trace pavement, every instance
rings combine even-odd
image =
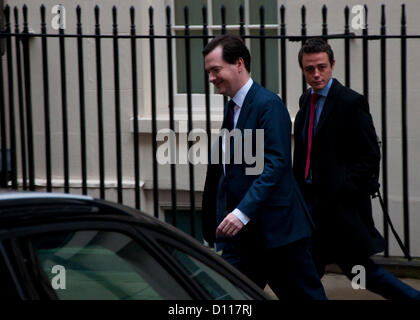
[[[364,289],[353,289],[350,280],[344,275],[339,273],[329,272],[321,279],[328,299],[331,300],[386,300],[381,296]],[[409,285],[420,291],[420,278],[408,278],[399,276],[399,279]],[[268,286],[263,290],[275,299],[277,298]],[[398,276],[398,272],[393,274]]]
[[[347,277],[341,274],[329,273],[324,276],[321,281],[322,281],[327,296],[329,300],[385,300],[382,296],[378,295],[367,290],[359,289],[353,289],[350,281]],[[404,278],[398,278],[402,281],[420,291],[420,279]]]

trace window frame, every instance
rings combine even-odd
[[[186,110],[187,102],[187,93],[178,93],[177,66],[176,39],[171,39],[173,51],[172,60],[173,85],[174,99],[174,108],[175,114],[181,114]],[[223,116],[223,106],[224,108],[223,96],[215,92],[214,86],[210,84],[209,90],[210,100],[210,104],[213,115],[219,116]],[[250,9],[250,0],[244,0],[244,25],[245,35],[250,35],[251,31],[260,30],[260,24],[251,24],[249,11]],[[193,107],[193,113],[197,114],[205,114],[205,93],[192,93]],[[215,30],[221,31],[223,25],[213,24],[213,8],[212,4],[213,0],[206,0],[207,11],[208,15],[208,22],[207,27],[209,35],[214,35]],[[175,24],[175,0],[165,0],[165,5],[172,7],[171,14],[171,34],[173,35],[178,31],[184,31],[186,26]],[[277,11],[276,9],[277,23],[275,24],[264,24],[265,31],[274,30],[280,35],[280,24],[279,1],[276,1]],[[240,29],[240,24],[232,25],[227,24],[226,27],[227,32],[234,30],[239,31]],[[189,25],[189,31],[203,31],[203,25]],[[251,52],[251,39],[246,37],[245,43]],[[277,48],[277,59],[280,61],[280,44]],[[276,94],[279,94],[281,90],[281,84],[279,80]],[[280,68],[280,62],[278,68]],[[278,70],[280,75],[280,69]]]

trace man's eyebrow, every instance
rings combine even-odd
[[[221,67],[219,66],[213,66],[205,70],[208,72],[209,72],[215,69],[219,69]]]

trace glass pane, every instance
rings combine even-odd
[[[165,243],[164,245],[175,259],[179,262],[184,269],[190,276],[193,281],[194,281],[209,294],[214,300],[238,300],[251,299],[247,294],[237,287],[224,276],[201,262],[195,258]]]
[[[139,244],[127,236],[116,232],[100,231],[77,231],[75,232],[64,232],[31,237],[30,242],[41,266],[47,276],[59,299],[68,300],[141,300],[174,299],[191,299],[184,290],[152,256]]]
[[[233,29],[229,30],[228,29],[227,34],[231,34],[240,35],[240,33],[239,29],[234,29],[232,30]],[[222,33],[220,29],[216,30],[214,30],[213,33],[213,35],[218,36],[216,35],[221,35]]]
[[[189,25],[203,25],[202,12],[202,7],[207,4],[207,0],[174,0],[175,12],[175,25],[184,25],[185,23],[184,7],[188,5],[189,11]]]
[[[204,63],[204,59],[202,54],[203,46],[203,40],[199,38],[190,40],[191,53],[191,59],[190,63],[191,67],[191,83],[192,93],[204,93],[204,82],[207,81],[207,76],[205,76]],[[178,93],[187,93],[186,72],[186,63],[185,39],[177,39],[176,44],[177,75]],[[202,31],[190,31],[190,35],[202,35]],[[184,31],[176,31],[176,35],[184,35]]]
[[[277,24],[277,1],[271,0],[249,0],[250,2],[250,10],[249,14],[250,18],[250,23],[253,24],[260,24],[260,6],[264,6],[264,23],[267,24]]]
[[[176,223],[175,227],[190,235],[191,235],[191,210],[176,210],[175,214],[176,216]],[[196,234],[195,238],[200,242],[203,243],[202,226],[201,211],[197,210],[195,213],[195,228]],[[165,222],[172,224],[173,218],[172,210],[165,210]]]
[[[265,87],[273,92],[278,93],[279,91],[279,75],[278,46],[278,39],[265,39],[265,48],[266,52],[264,62],[265,65],[266,79]],[[251,39],[251,75],[254,80],[261,84],[261,58],[260,43],[260,39]],[[277,30],[266,30],[265,33],[267,35],[277,35]],[[259,35],[259,30],[252,30],[250,35]]]
[[[225,6],[226,20],[226,24],[230,25],[234,24],[238,26],[240,22],[240,18],[239,11],[240,5],[244,5],[244,0],[231,0],[227,1],[223,0],[213,0],[212,4],[213,22],[214,25],[222,25],[221,12],[221,8],[223,4]]]

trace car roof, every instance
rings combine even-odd
[[[18,226],[26,222],[30,224],[39,222],[42,223],[57,218],[71,219],[75,217],[90,217],[88,218],[118,216],[119,218],[127,218],[134,222],[151,227],[158,228],[161,232],[168,233],[181,239],[188,238],[189,242],[193,238],[173,226],[137,209],[105,200],[97,199],[91,196],[85,195],[56,193],[19,191],[17,192],[10,192],[0,193],[0,229],[10,226]]]
[[[7,192],[3,193],[0,193],[0,202],[7,201],[19,200],[28,199],[49,199],[47,198],[54,199],[71,199],[90,200],[94,200],[94,198],[90,196],[84,195],[67,194],[61,193],[36,192]]]
[[[10,227],[18,227],[27,224],[31,225],[34,224],[83,218],[90,219],[90,218],[111,219],[115,218],[127,220],[145,226],[151,227],[180,240],[191,241],[193,238],[173,226],[139,210],[126,206],[112,202],[95,198],[91,196],[72,194],[22,191],[20,192],[12,192],[0,193],[0,229],[6,229]]]
[[[24,219],[31,220],[43,219],[46,217],[71,217],[83,212],[83,215],[89,214],[89,216],[102,215],[113,215],[129,217],[134,217],[140,222],[152,224],[160,223],[159,221],[140,211],[115,203],[103,200],[97,199],[91,196],[85,195],[39,192],[14,192],[0,193],[0,222],[10,222]]]

